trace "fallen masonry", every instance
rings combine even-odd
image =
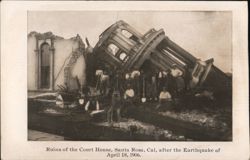
[[[57,93],[44,93],[40,95],[35,95],[29,96],[28,103],[28,128],[40,131],[43,131],[65,137],[65,140],[105,140],[148,141],[152,140],[159,141],[188,141],[192,140],[205,141],[228,141],[232,140],[232,78],[213,65],[214,59],[202,60],[189,53],[167,37],[163,29],[158,30],[152,29],[144,34],[140,33],[124,21],[118,21],[109,27],[99,36],[99,40],[93,49],[86,38],[86,47],[78,34],[76,38],[79,47],[68,57],[69,61],[65,68],[61,68],[64,72],[64,84],[58,85]],[[82,78],[77,76],[73,77],[71,71],[77,61],[83,54],[86,64],[86,83],[83,83]],[[159,97],[166,88],[169,92],[168,99],[168,106],[159,107],[161,102]],[[185,148],[185,152],[196,152],[205,151],[210,152],[210,150],[189,149]],[[115,104],[121,104],[120,108],[118,107],[113,111]],[[177,80],[182,83],[181,86],[177,85]],[[94,148],[102,152],[102,148]],[[74,90],[70,87],[73,86],[78,89]],[[171,75],[174,77],[169,76],[167,81],[167,75]],[[128,97],[131,96],[131,102]],[[111,120],[106,117],[112,117]]]

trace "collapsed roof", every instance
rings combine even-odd
[[[165,34],[163,29],[158,30],[152,29],[144,34],[140,33],[124,21],[120,20],[109,27],[99,36],[99,40],[94,49],[95,58],[97,59],[97,66],[101,66],[110,69],[114,68],[122,70],[124,72],[136,69],[137,70],[142,68],[146,64],[151,66],[150,68],[154,71],[166,70],[170,68],[175,64],[179,69],[185,73],[187,69],[192,72],[192,75],[200,80],[198,86],[209,87],[218,90],[222,89],[231,88],[231,80],[229,76],[213,65],[213,59],[202,61],[191,54],[179,46],[168,38]]]

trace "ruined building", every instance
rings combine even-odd
[[[94,77],[96,69],[103,69],[109,71],[119,70],[123,72],[128,72],[134,70],[144,70],[144,72],[155,73],[169,69],[175,64],[180,71],[185,75],[187,71],[191,73],[193,78],[197,80],[197,88],[203,87],[214,91],[231,93],[231,78],[215,66],[213,64],[213,59],[202,61],[186,51],[169,39],[165,34],[163,29],[158,30],[152,29],[144,34],[141,34],[124,21],[118,21],[105,30],[99,37],[99,40],[94,49],[90,47],[85,48],[85,45],[79,35],[69,39],[65,39],[55,35],[50,32],[44,33],[31,32],[28,36],[28,91],[35,91],[43,92],[52,91],[59,89],[77,90],[84,85],[95,85]]]
[[[85,68],[84,51],[85,47],[83,42],[79,35],[75,37],[69,39],[65,39],[61,37],[55,35],[50,32],[42,33],[32,32],[28,34],[28,67],[27,65],[28,73],[28,92],[53,92],[59,89],[66,88],[69,90],[77,90],[79,87],[79,85],[83,85],[85,81]],[[78,85],[76,78],[77,77],[79,83]]]
[[[99,37],[99,40],[94,49],[94,53],[97,61],[97,66],[107,67],[107,70],[112,70],[112,68],[120,69],[124,72],[136,69],[137,71],[146,67],[148,71],[157,72],[162,70],[166,70],[174,64],[184,73],[188,70],[192,73],[193,78],[198,79],[197,87],[203,86],[215,90],[225,90],[231,87],[231,82],[230,78],[223,72],[213,65],[213,59],[202,61],[198,59],[194,56],[186,51],[182,48],[169,39],[165,34],[163,29],[158,30],[152,29],[144,34],[142,34],[137,31],[124,21],[118,21],[105,30]]]

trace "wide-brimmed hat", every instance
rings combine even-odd
[[[178,66],[174,63],[173,65],[172,63],[172,67],[176,67]]]

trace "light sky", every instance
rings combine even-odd
[[[76,36],[78,33],[84,40],[86,36],[89,40],[91,45],[93,46],[97,43],[99,35],[108,27],[119,20],[123,20],[129,24],[138,31],[143,34],[152,28],[159,29],[164,29],[166,36],[196,57],[205,60],[210,58],[214,58],[214,64],[225,72],[232,72],[232,16],[231,12],[189,12],[160,11],[162,12],[154,11],[137,11],[139,12],[131,11],[132,12],[124,11],[46,11],[32,11],[28,13],[28,33],[34,31],[42,33],[50,31],[54,34],[66,38],[70,38]]]

